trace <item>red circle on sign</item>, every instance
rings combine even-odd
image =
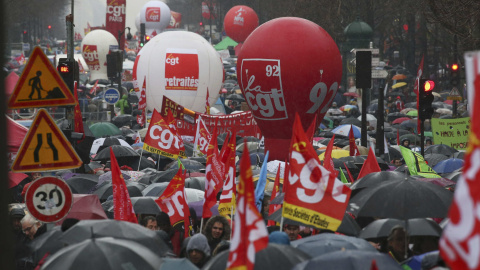
[[[26,199],[26,205],[28,210],[32,216],[43,222],[56,222],[66,217],[71,208],[73,204],[73,198],[72,193],[68,185],[63,181],[57,178],[53,177],[43,177],[31,183],[27,190],[25,197]],[[39,208],[39,205],[35,205],[34,201],[34,197],[38,189],[47,184],[52,185],[59,189],[64,196],[65,197],[61,199],[65,201],[60,210],[54,214],[50,215],[42,213],[42,209]],[[55,189],[50,190],[54,191]]]

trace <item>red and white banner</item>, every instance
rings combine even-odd
[[[269,216],[273,214],[276,211],[281,208],[281,205],[279,204],[276,205],[271,203],[279,193],[280,177],[281,167],[281,163],[279,163],[279,164],[275,180],[274,185],[272,192],[269,208]],[[268,226],[272,226],[276,225],[276,222],[272,220],[268,220]]]
[[[177,173],[174,177],[169,183],[165,190],[159,198],[155,200],[163,212],[167,213],[170,218],[170,222],[173,228],[182,229],[181,226],[184,225],[184,228],[188,233],[189,224],[183,224],[185,221],[189,223],[189,209],[186,201],[185,190],[185,175],[182,171],[182,167],[179,163],[179,168]]]
[[[207,19],[216,19],[217,15],[217,11],[216,4],[211,1],[207,1],[209,2],[202,2],[202,14],[203,18]]]
[[[202,156],[207,155],[207,149],[212,136],[211,135],[208,131],[203,121],[200,116],[197,120],[197,128],[195,136],[194,145],[194,149],[193,149],[195,157],[196,156]]]
[[[218,202],[216,198],[217,194],[223,185],[224,173],[224,164],[220,160],[218,150],[217,137],[217,133],[215,128],[208,146],[207,155],[206,167],[205,194],[205,201],[203,207],[203,218],[208,218],[212,216],[211,208]]]
[[[140,126],[144,126],[145,122],[144,113],[141,114],[136,116],[136,120],[137,122]]]
[[[228,147],[225,151],[224,155],[227,157],[224,163],[227,170],[226,173],[226,179],[223,185],[222,193],[220,199],[218,210],[220,215],[225,217],[228,219],[232,219],[232,213],[235,213],[235,201],[236,185],[235,181],[236,173],[235,157],[236,139],[236,135],[233,133],[227,146]],[[222,155],[222,162],[224,161]]]
[[[98,52],[97,47],[97,45],[89,45],[85,44],[83,45],[83,49],[82,51],[83,57],[90,71],[96,71],[100,70],[100,65]]]
[[[171,17],[169,25],[168,24],[167,28],[180,28],[182,18],[182,14],[174,11],[170,11],[171,15]]]
[[[179,157],[183,157],[186,158],[185,150],[182,139],[177,134],[176,130],[171,129],[167,123],[162,117],[158,111],[154,110],[146,136],[144,142],[143,149],[147,151],[171,158],[176,159]]]
[[[471,110],[471,128],[469,136],[468,148],[464,158],[465,162],[462,175],[457,183],[453,201],[449,213],[450,222],[444,230],[439,243],[440,251],[441,256],[451,269],[455,270],[460,269],[480,269],[480,220],[479,216],[480,194],[478,191],[480,188],[480,142],[479,138],[480,136],[480,97],[476,91],[480,91],[480,52],[472,52],[465,55],[465,66],[467,86],[471,83],[473,88],[469,93],[475,93],[472,104]]]
[[[147,105],[146,100],[146,78],[145,76],[142,88],[140,91],[139,103],[138,104],[138,109],[141,110],[145,109]]]
[[[110,148],[111,163],[112,183],[113,198],[114,210],[114,220],[128,221],[134,223],[139,223],[135,215],[132,203],[126,186],[125,181],[119,167],[118,163],[114,154],[112,148]]]
[[[246,148],[242,155],[240,166],[240,177],[236,213],[234,219],[234,223],[229,256],[227,265],[227,269],[245,269],[249,270],[254,269],[255,258],[255,254],[268,246],[268,234],[265,223],[255,204],[255,199],[252,175],[251,164],[248,149]]]
[[[353,125],[351,125],[351,128],[349,132],[349,155],[352,156],[359,156],[360,154],[360,153],[357,146],[355,142],[355,138],[353,132]]]
[[[98,80],[96,80],[95,83],[92,88],[91,88],[89,93],[92,95],[96,95],[96,93],[99,88],[98,84]],[[80,64],[80,61],[79,62]]]
[[[106,31],[110,32],[117,39],[120,31],[120,33],[125,31],[126,7],[126,0],[107,0],[106,15]],[[124,47],[124,43],[119,43],[119,49],[123,51]]]
[[[348,202],[350,196],[351,190],[346,186],[331,173],[321,166],[317,155],[303,130],[303,129],[298,113],[294,121],[293,133],[290,151],[290,163],[289,167],[288,180],[283,182],[286,187],[286,191],[282,211],[283,217],[311,226],[321,229],[327,229],[332,231],[336,231],[340,225],[344,215]]]

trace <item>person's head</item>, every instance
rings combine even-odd
[[[157,222],[157,226],[159,230],[163,230],[164,231],[169,235],[172,228],[170,221],[170,218],[167,213],[163,212],[161,212],[156,218]]]
[[[228,240],[230,235],[230,226],[227,219],[225,217],[221,216],[214,216],[210,218],[206,224],[204,229],[203,234],[207,237],[208,241],[217,240],[217,241],[222,239],[224,240]]]
[[[30,239],[33,240],[38,228],[42,226],[42,223],[29,214],[28,214],[24,216],[21,221],[21,225],[23,233]]]
[[[157,221],[155,217],[151,216],[147,216],[143,218],[141,222],[141,225],[151,230],[155,230],[154,231],[158,230]]]
[[[402,146],[407,147],[411,146],[410,145],[410,141],[407,139],[403,139],[401,143],[402,143]]]
[[[391,230],[389,235],[387,239],[389,249],[396,255],[400,256],[406,253],[406,241],[409,241],[408,237],[405,230],[402,226],[396,226],[391,229]]]
[[[432,145],[432,140],[428,138],[428,139],[425,140],[425,146],[429,146]]]
[[[210,255],[210,248],[208,244],[207,238],[202,234],[194,234],[196,235],[192,236],[188,242],[187,247],[187,258],[195,265],[199,268],[203,266],[203,265]]]
[[[19,208],[14,208],[12,209],[11,209],[9,214],[13,230],[16,232],[20,232],[22,230],[21,221],[24,216],[25,216],[25,212],[23,209]]]
[[[35,172],[31,173],[32,182],[33,181],[42,177],[42,173],[38,172]]]
[[[403,162],[401,158],[395,158],[393,161],[394,166],[400,167],[399,166],[403,165]]]
[[[298,225],[294,225],[286,224],[284,227],[285,234],[286,232],[288,236],[290,241],[292,241],[297,240],[300,230]]]
[[[335,102],[333,102],[331,107],[334,108],[338,107],[337,106],[337,103]]]
[[[399,101],[401,101],[401,97],[399,96],[398,96],[395,98]]]

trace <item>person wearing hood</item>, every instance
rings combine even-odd
[[[210,248],[206,237],[202,234],[194,234],[196,235],[192,236],[188,242],[187,247],[187,257],[193,264],[199,268],[203,267],[205,264],[210,258]]]
[[[131,107],[128,101],[128,97],[125,93],[120,100],[115,103],[115,106],[120,108],[120,113],[121,115],[125,114],[126,109]]]
[[[209,219],[204,228],[203,233],[206,237],[211,250],[213,251],[219,243],[223,240],[229,240],[230,236],[230,231],[231,229],[228,221],[225,217],[221,216],[214,216]]]

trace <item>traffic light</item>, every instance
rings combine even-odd
[[[151,37],[147,35],[146,37],[145,35],[145,44],[149,42],[151,38]]]
[[[79,72],[78,65],[76,61],[68,61],[67,58],[60,58],[57,66],[57,70],[72,93],[73,93],[74,87],[74,81],[76,80],[78,81],[79,74],[77,73]]]
[[[434,102],[433,90],[435,85],[434,81],[430,80],[420,79],[419,100],[419,107],[418,116],[421,120],[430,119],[432,116],[434,112],[434,108],[432,106],[433,100]]]
[[[203,22],[199,22],[199,26],[203,26]]]
[[[52,27],[51,25],[48,25],[48,26],[49,31]]]
[[[28,32],[27,30],[23,30],[22,35],[23,33],[22,38],[23,43],[27,43],[28,41]]]
[[[457,63],[453,63],[451,67],[451,84],[453,87],[457,87],[459,85],[460,81],[459,69],[459,65]]]
[[[112,79],[115,78],[119,78],[117,77],[121,74],[123,67],[123,55],[122,51],[118,50],[114,51],[112,51],[108,54],[107,55],[107,77]]]
[[[145,43],[145,23],[141,23],[140,26],[141,30],[140,37],[140,47],[143,47]]]

